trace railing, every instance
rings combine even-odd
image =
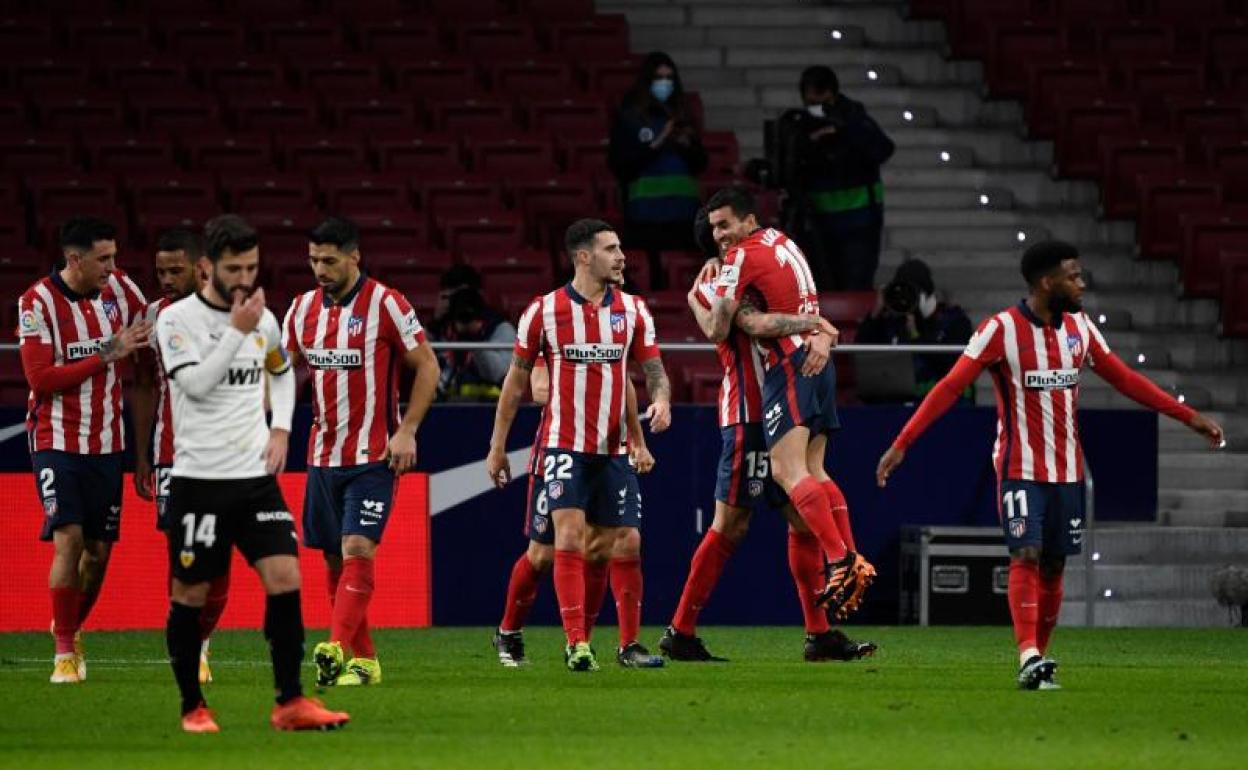
[[[867,353],[902,352],[932,354],[962,353],[964,346],[956,345],[882,345],[848,344],[834,348],[835,353]],[[431,346],[438,351],[476,351],[509,350],[513,349],[513,344],[500,342],[459,342],[433,341]],[[714,352],[716,347],[712,342],[661,342],[657,343],[663,351],[676,352]],[[19,345],[15,343],[0,343],[0,352],[10,352],[19,350]]]

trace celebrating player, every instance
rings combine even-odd
[[[982,322],[955,366],[931,391],[878,463],[877,482],[883,488],[917,438],[957,400],[958,396],[986,368],[991,374],[997,398],[998,428],[993,457],[999,481],[1001,521],[1010,555],[1008,600],[1021,661],[1016,683],[1023,689],[1055,689],[1056,662],[1045,657],[1063,597],[1062,578],[1066,557],[1080,552],[1084,514],[1083,459],[1076,419],[1080,372],[1085,363],[1125,396],[1184,423],[1219,447],[1224,443],[1221,426],[1173,398],[1112,354],[1103,336],[1081,307],[1085,287],[1077,249],[1068,243],[1053,241],[1034,244],[1022,256],[1021,271],[1030,291],[1024,300]]]
[[[510,574],[503,617],[494,634],[493,643],[501,664],[507,668],[527,665],[522,630],[537,593],[540,582],[554,564],[555,540],[541,467],[542,459],[541,437],[550,413],[544,409],[528,465],[528,490],[526,500],[525,534],[530,540],[527,549],[516,561]],[[609,578],[618,586],[617,603],[621,641],[617,660],[626,667],[654,667],[653,656],[634,650],[640,625],[640,572],[636,579],[637,591],[630,590],[634,562],[640,555],[640,530],[628,529],[612,543],[600,543],[586,563],[586,627],[590,636],[603,600]],[[637,474],[647,474],[653,469],[655,462],[647,447],[637,412],[636,393],[630,380],[627,384],[626,416],[630,461]],[[549,396],[549,374],[542,358],[537,358],[530,376],[530,388],[535,402],[546,406]]]
[[[311,371],[314,400],[314,423],[309,441],[307,486],[303,514],[305,545],[324,551],[332,613],[330,639],[314,647],[318,686],[380,684],[382,675],[367,621],[367,610],[374,588],[374,559],[393,505],[398,476],[416,465],[416,433],[434,396],[439,374],[437,359],[425,341],[424,331],[404,296],[362,273],[359,235],[355,224],[330,216],[309,233],[309,261],[319,288],[296,297],[283,323],[283,345],[294,363],[306,361]],[[401,363],[415,370],[415,377],[401,422],[398,411],[398,368]],[[347,661],[343,647],[351,649],[352,657]]]
[[[226,572],[235,545],[257,572],[266,594],[264,631],[274,669],[276,701],[269,720],[274,730],[334,729],[350,719],[303,695],[299,671],[304,653],[297,540],[293,520],[275,478],[284,468],[295,397],[295,384],[276,319],[265,307],[263,289],[254,286],[260,264],[257,233],[237,215],[222,215],[205,224],[203,257],[198,266],[209,277],[200,292],[171,304],[157,318],[157,334],[163,367],[171,382],[174,453],[168,508],[172,586],[166,636],[172,669],[181,694],[182,729],[188,732],[219,732],[212,710],[208,710],[197,675],[203,610],[212,581]],[[272,408],[272,427],[265,420],[266,385]]]
[[[773,479],[780,485],[830,561],[827,583],[818,600],[840,618],[855,610],[875,574],[873,566],[847,546],[848,512],[844,497],[823,468],[829,433],[839,427],[835,404],[835,369],[826,366],[817,375],[810,369],[806,342],[809,332],[786,328],[783,335],[757,339],[766,352],[766,371],[762,392],[764,430]],[[706,205],[713,236],[725,255],[717,280],[708,336],[717,343],[727,339],[742,299],[752,291],[768,312],[804,315],[818,315],[817,289],[805,259],[797,245],[777,230],[759,228],[753,198],[745,189],[733,187],[718,191]]]
[[[806,632],[803,654],[806,661],[851,660],[874,653],[875,644],[849,640],[842,631],[831,629],[826,613],[815,603],[823,588],[823,557],[817,541],[769,475],[769,455],[763,438],[762,411],[763,363],[751,337],[774,337],[791,329],[810,332],[805,366],[816,372],[826,365],[837,336],[837,329],[817,315],[764,314],[747,304],[741,305],[727,339],[716,344],[717,352],[724,371],[719,400],[719,421],[723,447],[718,472],[714,519],[693,557],[688,577],[674,616],[658,645],[662,653],[676,661],[724,661],[710,653],[696,633],[698,614],[706,604],[725,565],[747,532],[753,504],[762,498],[783,511],[789,523],[788,542],[789,564],[801,604]],[[710,312],[716,292],[711,282],[719,273],[718,248],[711,236],[708,216],[702,209],[694,225],[699,244],[711,259],[688,293],[689,306],[704,333],[711,330]],[[843,532],[852,544],[847,518]]]
[[[502,388],[486,468],[493,482],[501,487],[511,479],[504,444],[536,358],[545,357],[551,375],[549,414],[541,441],[544,489],[555,531],[554,580],[567,642],[564,659],[572,672],[598,669],[587,635],[586,547],[598,554],[599,542],[615,542],[621,527],[636,529],[641,520],[641,501],[636,480],[628,464],[624,419],[627,380],[626,357],[641,361],[651,402],[646,412],[655,433],[670,425],[670,386],[661,361],[653,321],[643,301],[614,287],[622,283],[625,257],[614,229],[600,220],[581,219],[568,228],[564,243],[576,269],[572,282],[535,300],[521,316],[513,361]],[[628,567],[628,579],[621,588],[640,606],[640,563],[634,559]],[[616,652],[638,658],[637,665],[653,665],[650,654],[638,644]]]
[[[148,344],[150,325],[140,318],[146,300],[136,285],[114,265],[117,251],[114,226],[91,216],[69,219],[59,231],[64,264],[31,286],[19,299],[19,335],[23,371],[30,389],[26,424],[35,480],[45,516],[40,540],[54,542],[54,554],[49,576],[55,644],[52,683],[77,683],[86,678],[86,665],[79,632],[100,594],[113,544],[119,537],[122,490],[122,453],[126,445],[122,417],[122,385],[117,363]]]
[[[133,393],[136,455],[134,481],[136,492],[143,499],[156,501],[156,529],[169,533],[166,515],[173,459],[172,410],[168,381],[160,365],[160,357],[153,337],[151,347],[140,354],[135,373],[136,387]],[[157,242],[154,268],[162,296],[147,305],[145,319],[154,325],[160,313],[172,303],[190,295],[199,287],[198,261],[202,255],[199,236],[185,229],[172,229],[161,234]],[[213,680],[208,658],[210,637],[224,611],[229,591],[229,569],[212,581],[200,616],[202,642],[199,667],[199,680],[203,685]]]

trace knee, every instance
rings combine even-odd
[[[262,567],[258,564],[258,569],[267,594],[279,594],[299,590],[301,583],[301,579],[298,561],[296,557],[288,556],[269,557],[273,560]]]
[[[1038,566],[1040,561],[1039,549],[1036,547],[1028,546],[1015,549],[1010,552],[1012,562]]]
[[[720,535],[734,544],[738,544],[743,541],[748,532],[750,520],[750,514],[748,510],[720,510],[716,515],[712,528]]]
[[[377,546],[375,542],[366,537],[357,535],[348,535],[342,539],[342,553],[344,558],[374,558]]]
[[[206,603],[209,587],[209,583],[184,583],[175,578],[172,582],[170,595],[172,600],[177,603],[192,607],[203,607]]]
[[[555,537],[557,549],[565,550],[582,550],[585,545],[585,535],[583,522],[574,517],[561,517],[559,521],[555,521]]]
[[[54,539],[54,557],[60,559],[80,559],[85,550],[85,542],[80,529],[75,528],[68,531],[59,531]]]
[[[775,461],[773,456],[772,476],[774,481],[787,491],[791,491],[794,486],[807,474],[806,468],[800,464]]]
[[[635,528],[627,528],[615,538],[612,552],[612,556],[618,558],[634,558],[640,556],[641,546],[641,538],[639,530]]]
[[[526,554],[532,568],[539,573],[545,573],[551,570],[553,566],[554,554],[554,547],[531,542]]]
[[[1065,561],[1064,557],[1054,558],[1051,557],[1040,560],[1039,567],[1040,573],[1043,578],[1050,580],[1061,577],[1064,573]]]
[[[601,533],[593,533],[587,539],[584,554],[587,561],[600,564],[608,561],[614,552],[615,544],[615,537]]]

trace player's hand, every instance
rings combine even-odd
[[[144,458],[136,458],[134,477],[134,485],[136,493],[143,500],[151,502],[154,498],[155,483],[153,470],[149,461]]]
[[[889,448],[880,459],[877,469],[876,476],[878,486],[882,488],[886,486],[888,479],[904,459],[906,451],[894,445]]]
[[[652,471],[656,464],[656,460],[652,454],[644,444],[634,445],[630,450],[630,456],[638,474],[646,474]]]
[[[665,143],[671,135],[675,125],[673,120],[669,119],[660,133],[649,145],[653,149],[658,149]]]
[[[495,487],[501,489],[511,481],[511,469],[506,453],[501,447],[491,447],[486,459],[486,466],[487,474]]]
[[[1212,449],[1223,449],[1226,445],[1225,434],[1222,427],[1216,422],[1202,414],[1197,413],[1193,418],[1189,425],[1195,432],[1208,438]]]
[[[230,324],[243,333],[248,334],[256,329],[265,309],[265,296],[262,288],[257,288],[251,295],[245,297],[240,293],[235,293],[230,315]]]
[[[389,439],[383,460],[387,461],[389,467],[396,476],[400,475],[415,467],[417,455],[417,445],[414,433],[404,430],[399,430]]]
[[[832,338],[818,330],[814,330],[808,337],[806,342],[807,354],[800,374],[805,377],[812,377],[821,373],[829,361],[832,345]]]
[[[655,401],[650,404],[645,412],[645,416],[649,421],[651,432],[656,434],[664,431],[671,425],[671,407],[669,401]]]
[[[270,431],[270,437],[264,452],[265,469],[267,475],[277,475],[284,471],[287,458],[289,433],[285,430],[275,429]]]
[[[101,357],[107,363],[123,359],[138,350],[149,347],[152,324],[145,320],[137,320],[104,342],[100,350]]]

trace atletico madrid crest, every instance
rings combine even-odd
[[[348,321],[348,332],[350,336],[357,336],[363,331],[364,325],[364,318],[358,315],[352,315]]]
[[[1008,520],[1008,527],[1011,537],[1016,538],[1020,538],[1025,534],[1026,528],[1026,519],[1020,518],[1016,518]]]
[[[113,324],[117,324],[120,320],[120,311],[117,302],[112,300],[104,300],[102,303],[103,308],[108,319]]]
[[[622,313],[611,313],[611,329],[614,334],[623,334],[626,330],[626,314]]]

